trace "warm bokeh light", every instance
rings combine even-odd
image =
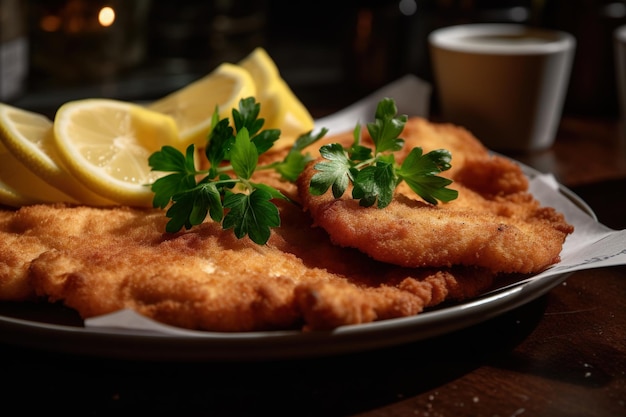
[[[98,15],[98,20],[100,24],[104,27],[106,27],[110,26],[114,23],[115,19],[115,12],[113,8],[109,7],[103,7],[100,11]]]
[[[54,32],[59,30],[61,26],[61,20],[58,16],[52,15],[45,15],[40,21],[40,25],[41,29],[47,32]]]

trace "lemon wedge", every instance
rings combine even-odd
[[[255,49],[238,64],[250,73],[255,84],[257,93],[256,98],[261,104],[260,117],[265,119],[264,129],[281,129],[281,137],[274,145],[275,149],[290,147],[299,136],[310,131],[314,128],[314,120],[310,113],[281,76],[275,63],[264,48],[259,47]]]
[[[26,205],[42,203],[56,203],[60,202],[77,203],[77,201],[50,185],[32,172],[24,165],[0,142],[0,159],[2,162],[0,165],[0,204],[15,207],[20,207]]]
[[[18,161],[49,185],[58,189],[78,202],[91,205],[111,205],[115,203],[93,192],[73,177],[63,165],[59,157],[54,144],[53,122],[44,115],[0,103],[0,140]],[[37,192],[37,188],[31,188],[29,192]]]
[[[178,126],[181,143],[179,147],[183,150],[190,144],[195,144],[197,148],[206,146],[207,138],[211,128],[211,119],[217,106],[220,119],[227,118],[232,118],[232,108],[238,108],[239,101],[243,98],[254,97],[256,93],[254,81],[247,71],[234,64],[224,63],[205,76],[170,94],[148,105],[149,109],[172,116]]]
[[[272,87],[275,82],[281,79],[280,72],[276,64],[263,47],[257,47],[250,54],[241,60],[238,64],[249,72],[256,86],[258,93],[264,95],[269,91],[268,87]]]
[[[179,144],[178,130],[172,117],[145,108],[137,104],[109,99],[84,99],[65,103],[59,108],[56,114],[53,127],[55,144],[60,158],[71,174],[87,187],[105,198],[124,205],[139,206],[151,206],[153,194],[149,186],[162,174],[151,171],[148,161],[150,155],[165,145],[175,146]]]

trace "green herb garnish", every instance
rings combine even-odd
[[[232,229],[238,239],[248,235],[255,243],[265,244],[269,238],[271,228],[280,226],[279,210],[270,200],[277,198],[290,200],[278,190],[268,185],[250,182],[253,172],[265,169],[277,170],[286,180],[294,181],[312,157],[301,153],[302,149],[320,138],[327,132],[324,128],[316,137],[309,132],[298,139],[284,160],[265,166],[258,166],[259,156],[271,148],[280,135],[280,130],[275,129],[261,130],[265,119],[259,118],[260,105],[252,97],[240,100],[239,108],[232,111],[234,128],[230,126],[228,117],[220,120],[216,109],[213,115],[211,131],[205,153],[211,166],[206,170],[197,170],[194,163],[195,145],[188,146],[185,154],[170,146],[165,146],[150,156],[148,162],[154,171],[171,172],[153,183],[150,187],[154,193],[153,207],[165,208],[172,202],[165,215],[171,219],[166,226],[166,232],[176,232],[184,228],[188,229],[203,222],[208,214],[225,229]],[[233,191],[235,187],[239,188],[237,193]]]
[[[212,124],[205,153],[210,165],[207,170],[198,170],[194,163],[195,146],[190,145],[184,154],[169,145],[151,155],[148,161],[153,170],[171,173],[154,182],[150,187],[154,193],[153,206],[163,208],[170,206],[165,214],[170,220],[165,227],[167,232],[174,232],[200,224],[209,216],[225,229],[232,229],[238,239],[248,235],[256,244],[264,244],[269,240],[271,228],[280,226],[279,210],[272,199],[290,200],[274,187],[250,181],[254,172],[267,169],[276,170],[285,180],[295,181],[312,157],[301,152],[307,147],[322,138],[328,131],[323,128],[316,136],[310,132],[298,138],[284,160],[259,167],[259,156],[270,149],[279,137],[280,131],[276,129],[261,130],[265,120],[258,117],[261,105],[252,98],[241,99],[238,109],[232,111],[234,126],[230,126],[228,117],[220,120],[216,108],[212,118]],[[313,195],[321,195],[331,188],[335,198],[342,197],[349,185],[353,185],[352,197],[359,200],[361,206],[385,207],[391,202],[396,186],[405,180],[410,188],[425,200],[433,204],[450,201],[457,197],[457,191],[445,188],[453,181],[436,175],[450,168],[451,154],[444,149],[422,154],[422,148],[414,148],[400,166],[396,163],[393,153],[404,147],[404,140],[399,138],[408,116],[398,116],[395,101],[387,98],[378,103],[375,121],[366,125],[374,143],[374,150],[362,145],[360,124],[354,130],[354,141],[348,149],[338,144],[321,146],[320,154],[327,160],[314,165],[318,171],[312,178],[309,189]]]
[[[397,108],[393,99],[385,98],[378,103],[374,122],[366,125],[374,144],[374,150],[361,144],[361,129],[359,124],[354,130],[354,140],[350,148],[345,148],[339,144],[324,145],[320,149],[320,154],[327,160],[314,165],[317,170],[310,182],[310,192],[315,195],[322,195],[330,188],[335,198],[341,197],[346,191],[349,184],[353,184],[352,197],[358,200],[361,206],[368,207],[377,204],[378,209],[386,207],[392,200],[396,188],[403,180],[417,194],[426,201],[436,205],[438,201],[447,202],[458,197],[458,191],[446,188],[453,180],[437,176],[441,172],[450,169],[451,156],[448,150],[436,150],[423,154],[422,149],[418,147],[412,149],[401,165],[396,163],[393,152],[400,150],[404,145],[404,140],[399,137],[408,119],[406,115],[397,115]]]

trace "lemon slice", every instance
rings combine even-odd
[[[150,206],[153,194],[149,186],[162,174],[152,172],[147,160],[150,155],[165,145],[176,146],[179,142],[176,124],[171,117],[128,102],[106,99],[85,99],[66,103],[58,109],[54,122],[54,139],[60,158],[69,171],[86,186],[98,194],[119,204],[135,206]]]
[[[238,107],[239,101],[243,98],[254,97],[256,93],[254,81],[247,71],[234,64],[223,63],[207,75],[168,95],[148,105],[149,109],[173,116],[178,126],[182,150],[192,143],[199,147],[205,147],[211,127],[211,121],[216,105],[218,109],[220,118],[232,117],[232,109]]]
[[[294,141],[301,135],[310,131],[314,128],[314,120],[310,113],[281,76],[275,63],[264,48],[259,47],[252,51],[249,55],[239,62],[240,66],[249,71],[256,85],[257,101],[261,103],[260,117],[265,119],[264,128],[269,129],[273,128],[281,130],[281,138],[273,145],[276,149],[291,147]]]
[[[277,80],[281,79],[280,72],[276,64],[264,48],[258,47],[252,51],[249,55],[242,59],[238,64],[249,72],[253,79],[259,94],[265,94],[268,86],[272,86]]]
[[[93,192],[73,177],[63,165],[59,157],[54,144],[53,122],[43,115],[0,103],[0,139],[13,156],[44,181],[81,203],[92,205],[111,205],[115,203]]]
[[[0,165],[0,203],[8,206],[19,207],[26,205],[41,203],[52,203],[61,202],[76,203],[76,201],[66,194],[53,187],[32,172],[17,159],[13,155],[0,141],[0,159],[2,162]]]

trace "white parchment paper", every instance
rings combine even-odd
[[[613,230],[599,223],[578,205],[560,191],[560,186],[551,174],[541,174],[530,179],[530,191],[543,205],[553,207],[565,215],[566,220],[575,227],[574,233],[567,238],[561,253],[561,262],[545,271],[529,278],[525,282],[581,270],[626,264],[626,230]],[[399,114],[428,117],[431,88],[429,84],[411,75],[404,77],[346,108],[334,114],[316,121],[316,129],[327,128],[330,135],[353,129],[357,123],[365,123],[373,121],[377,103],[386,96],[395,99]],[[105,329],[109,328],[130,330],[145,333],[171,335],[197,335],[197,332],[187,330],[161,324],[138,314],[131,310],[123,310],[109,314],[85,320],[85,327]]]

